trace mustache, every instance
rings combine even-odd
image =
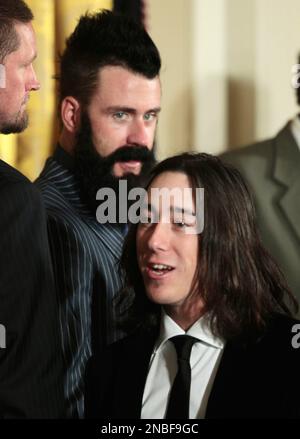
[[[106,166],[111,166],[117,162],[125,162],[133,160],[136,161],[140,161],[143,163],[147,161],[152,159],[153,155],[153,152],[143,145],[138,145],[132,146],[128,145],[124,145],[119,148],[104,159]]]

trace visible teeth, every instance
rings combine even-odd
[[[169,266],[162,264],[153,264],[152,267],[154,270],[170,270],[173,269]]]

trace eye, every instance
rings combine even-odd
[[[184,229],[183,228],[189,227],[190,226],[183,221],[179,221],[181,222],[176,222],[174,223],[176,227]]]
[[[117,111],[119,112],[115,112],[113,115],[113,118],[117,120],[124,120],[126,118],[127,114],[128,113],[121,111]]]
[[[157,113],[155,112],[148,112],[150,113],[146,113],[144,116],[144,120],[147,121],[151,121],[157,118]]]
[[[173,223],[177,228],[182,229],[193,227],[195,226],[195,221],[192,219],[190,219],[186,220],[181,217],[182,218],[175,218],[173,219]]]

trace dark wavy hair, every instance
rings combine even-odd
[[[249,191],[239,171],[233,167],[222,162],[219,158],[203,153],[184,153],[164,160],[153,169],[147,187],[159,175],[165,172],[181,172],[187,175],[192,188],[204,188],[204,230],[199,236],[198,266],[195,274],[194,285],[198,285],[197,292],[203,299],[205,312],[209,313],[210,326],[213,333],[227,340],[242,337],[251,337],[263,330],[270,318],[276,313],[291,315],[299,309],[296,300],[290,291],[281,272],[276,263],[263,246],[258,233],[253,202]],[[161,306],[151,302],[146,295],[142,277],[138,266],[136,248],[136,233],[138,225],[132,225],[125,241],[120,266],[125,278],[125,286],[116,300],[122,326],[129,332],[141,327],[148,329],[159,326]]]
[[[159,74],[161,63],[159,52],[151,38],[140,24],[126,16],[105,10],[95,13],[82,15],[74,31],[66,41],[66,49],[61,57],[60,74],[58,78],[60,82],[60,102],[67,96],[74,96],[86,108],[98,84],[99,68],[106,66],[120,66],[151,79]]]
[[[20,44],[19,38],[15,29],[16,22],[27,23],[33,20],[33,15],[31,11],[24,1],[20,0],[1,0],[0,3],[0,63],[3,63],[7,55],[17,50]]]

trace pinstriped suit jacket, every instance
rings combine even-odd
[[[72,171],[72,159],[62,148],[58,147],[53,157],[49,158],[41,174],[36,183],[42,192],[48,215],[48,230],[55,277],[59,294],[59,315],[63,354],[65,362],[65,395],[67,402],[69,416],[76,417],[83,417],[84,375],[87,361],[97,346],[106,344],[117,340],[121,335],[114,326],[115,317],[112,303],[112,298],[122,285],[118,270],[118,262],[123,241],[123,236],[119,227],[115,225],[107,225],[99,224],[80,199],[79,187]]]

